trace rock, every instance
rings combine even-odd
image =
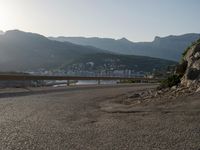
[[[194,68],[198,70],[200,70],[200,59],[196,60],[192,65],[192,68]]]
[[[158,95],[158,92],[156,92],[154,96],[155,97],[159,96]]]
[[[182,87],[180,87],[176,89],[176,92],[180,92],[184,90],[184,88]]]
[[[200,73],[200,70],[199,70],[195,68],[188,68],[186,74],[187,72],[186,76],[188,80],[195,80],[199,77]]]
[[[176,90],[177,88],[176,84],[175,86],[173,86],[172,85],[171,90]]]
[[[200,87],[198,88],[197,88],[196,92],[199,93],[200,91]]]
[[[145,97],[150,95],[152,94],[148,91],[145,91],[140,93],[141,97]]]
[[[153,94],[152,90],[150,90],[148,91],[149,95],[152,95]]]
[[[197,53],[193,56],[197,59],[199,59],[200,57],[200,52],[195,52]]]
[[[162,92],[167,92],[171,89],[168,88],[166,88],[162,90],[164,91]]]
[[[160,90],[156,93],[161,94],[164,92],[161,90]]]
[[[141,97],[141,95],[137,93],[134,94],[128,97],[129,98],[137,98]]]

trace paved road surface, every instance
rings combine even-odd
[[[8,95],[4,95],[0,100],[0,147],[2,150],[11,149],[34,149],[38,150],[42,149],[58,150],[62,149],[67,150],[150,150],[163,150],[167,149],[172,150],[196,150],[200,149],[200,104],[199,95],[196,95],[191,98],[179,99],[169,104],[149,105],[150,111],[145,111],[147,107],[141,108],[141,112],[129,113],[108,113],[101,110],[101,104],[119,98],[125,94],[139,90],[150,88],[153,86],[141,85],[132,85],[134,86],[110,87],[87,87],[86,89],[74,87],[65,89],[60,89],[55,92],[48,90],[45,95],[38,91],[33,94],[30,91],[28,94],[22,93]],[[169,111],[162,111],[166,109]],[[0,98],[2,93],[1,91]]]

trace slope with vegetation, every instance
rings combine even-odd
[[[155,70],[164,71],[168,66],[177,64],[175,63],[177,62],[172,61],[155,58],[147,57],[143,56],[125,55],[113,54],[104,53],[100,53],[96,54],[90,54],[79,59],[75,60],[71,63],[65,66],[67,67],[76,66],[74,67],[81,66],[82,69],[87,70],[105,70],[109,69],[116,70],[123,70],[128,69],[133,70],[139,72],[137,71],[151,72]]]

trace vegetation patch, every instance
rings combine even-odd
[[[160,86],[157,88],[161,89],[166,88],[171,88],[173,86],[177,86],[181,81],[181,77],[183,76],[179,75],[172,75],[170,76],[166,79],[162,81],[161,82]]]

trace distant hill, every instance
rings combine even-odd
[[[4,34],[0,36],[0,71],[8,71],[33,69],[42,68],[55,68],[69,63],[75,59],[87,54],[102,52],[103,51],[98,49],[90,46],[81,46],[73,44],[68,42],[64,42],[52,41],[45,37],[41,35],[32,33],[28,33],[16,30],[11,30],[13,31],[8,31]]]
[[[75,37],[59,37],[55,38],[51,37],[49,38],[51,39],[59,41],[66,41],[81,45],[88,45],[107,50],[113,52],[122,54],[135,55],[147,56],[165,59],[177,61],[179,61],[181,55],[186,47],[199,38],[200,38],[200,34],[190,33],[192,34],[187,34],[178,36],[174,36],[172,35],[165,37],[155,37],[154,41],[150,42],[132,42],[124,38],[118,40],[107,38],[99,38],[93,37],[95,38]]]
[[[11,30],[13,31],[8,31],[4,34],[0,36],[0,71],[18,71],[35,70],[41,68],[49,69],[66,68],[74,64],[81,63],[94,62],[97,70],[105,65],[110,65],[111,63],[110,69],[114,66],[116,67],[124,66],[124,69],[129,68],[137,69],[143,71],[151,71],[155,68],[163,68],[167,66],[175,63],[176,62],[164,60],[146,57],[136,56],[128,56],[115,54],[110,52],[89,46],[82,46],[74,44],[67,42],[62,42],[50,40],[47,38],[39,34],[23,32],[18,30]]]
[[[4,34],[4,32],[0,30],[0,35]]]

